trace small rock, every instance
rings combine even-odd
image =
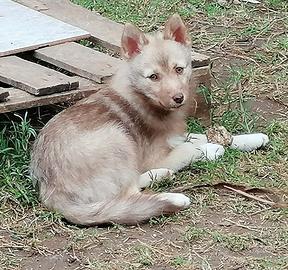
[[[208,142],[222,145],[223,146],[230,146],[232,142],[232,135],[227,131],[225,127],[221,126],[213,126],[215,127],[210,127],[206,132],[206,137],[207,135]]]

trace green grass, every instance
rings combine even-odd
[[[257,270],[261,270],[265,269],[270,270],[283,270],[287,269],[288,263],[287,258],[281,257],[280,257],[275,260],[267,259],[264,258],[255,260],[250,263],[250,267],[249,269]]]
[[[171,261],[171,265],[175,267],[182,266],[186,265],[190,263],[188,259],[181,256],[178,256],[174,258]]]
[[[30,149],[31,143],[36,136],[36,132],[31,125],[26,113],[23,118],[19,116],[20,120],[19,122],[1,122],[0,125],[2,128],[0,135],[0,192],[10,196],[24,205],[32,205],[37,199],[35,191],[33,187],[31,179],[29,177],[29,170],[28,165],[30,157]]]
[[[226,234],[217,232],[213,232],[212,235],[213,240],[217,243],[219,243],[230,250],[236,252],[242,251],[248,249],[253,241],[252,241],[251,237],[234,234]]]
[[[153,265],[152,251],[151,250],[149,247],[141,245],[135,247],[135,258],[136,262],[141,264],[143,266],[149,266]]]
[[[184,240],[188,242],[193,242],[202,239],[207,236],[208,233],[206,229],[194,227],[195,226],[189,226],[187,230],[185,232],[184,236]]]

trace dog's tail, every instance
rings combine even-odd
[[[189,198],[182,194],[176,193],[164,193],[156,194],[142,193],[138,193],[127,197],[114,199],[108,202],[100,202],[87,204],[81,203],[82,204],[69,203],[65,203],[60,207],[56,207],[64,216],[69,221],[76,224],[88,226],[112,223],[127,224],[131,225],[143,222],[152,217],[157,216],[171,214],[188,207],[190,204]]]

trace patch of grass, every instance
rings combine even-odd
[[[255,117],[257,117],[242,105],[244,104],[240,101],[239,100],[240,106],[240,108],[231,109],[224,112],[219,120],[219,124],[224,127],[230,132],[234,134],[241,133],[241,132],[246,133],[250,133],[255,130],[254,129],[256,121]]]
[[[218,232],[212,232],[211,234],[214,241],[221,244],[232,251],[237,252],[245,250],[249,248],[251,244],[252,240],[251,237],[234,234],[226,234]]]
[[[285,9],[285,7],[287,11],[288,5],[288,4],[286,0],[264,0],[265,3],[270,7],[277,9]]]
[[[30,157],[30,147],[31,141],[36,137],[36,132],[31,125],[26,113],[23,118],[19,116],[21,122],[2,122],[1,125],[3,129],[0,133],[0,192],[12,197],[16,200],[25,205],[32,205],[38,200],[33,186],[32,181],[29,177],[29,169],[28,165]]]
[[[80,4],[92,10],[95,10],[100,13],[118,22],[124,23],[129,21],[143,28],[142,29],[151,31],[157,29],[159,24],[163,24],[166,19],[167,15],[176,12],[177,10],[182,9],[182,5],[181,1],[176,1],[170,0],[166,1],[162,0],[142,1],[132,0],[125,2],[114,0],[108,2],[104,0],[95,1],[91,0],[74,0],[73,3]]]
[[[184,257],[180,256],[178,256],[174,258],[171,261],[171,265],[176,267],[180,266],[184,266],[190,263],[188,259]]]
[[[265,213],[264,212],[263,219],[264,220],[266,220],[280,222],[283,220],[288,219],[288,209],[280,209],[277,211],[269,211]]]
[[[261,23],[263,24],[259,25],[259,23],[255,23],[251,25],[248,26],[242,30],[241,34],[245,37],[249,37],[257,35],[266,35],[271,32],[270,21],[268,20],[267,22],[267,20]]]
[[[150,249],[146,246],[140,245],[135,247],[135,256],[136,261],[142,265],[143,266],[151,266],[153,265],[153,261],[151,249]]]
[[[131,22],[137,25],[147,31],[152,31],[157,29],[159,25],[163,24],[169,15],[178,12],[184,19],[188,19],[194,15],[196,11],[202,11],[209,17],[213,19],[223,13],[224,8],[215,3],[204,3],[203,1],[193,0],[180,1],[166,0],[160,0],[142,1],[130,0],[127,2],[122,2],[114,0],[108,2],[104,0],[95,1],[93,0],[72,0],[72,2],[83,6],[91,10],[94,10],[115,21],[123,23],[127,22]]]
[[[174,222],[178,220],[180,216],[181,215],[175,215],[171,216],[164,216],[154,217],[150,218],[149,223],[151,225],[162,225],[169,222]]]
[[[5,254],[5,253],[0,250],[0,266],[4,267],[2,268],[3,270],[10,269],[17,269],[17,268],[20,264],[21,263],[21,259],[16,256],[11,252]]]
[[[193,242],[201,239],[207,236],[207,230],[205,229],[192,226],[189,226],[186,230],[184,234],[184,240],[188,242]]]
[[[205,132],[205,128],[200,122],[200,121],[194,118],[189,118],[187,121],[187,132],[190,133],[199,133],[203,134]]]
[[[228,79],[225,83],[220,84],[211,94],[212,108],[212,119],[214,123],[222,125],[230,132],[234,134],[242,132],[250,133],[255,130],[257,119],[257,115],[249,110],[245,103],[249,99],[244,91],[243,86],[247,81],[253,78],[254,68],[252,67],[244,69],[243,67],[234,67],[230,66],[230,75]],[[218,110],[224,106],[226,111],[220,111]],[[224,93],[222,95],[216,94],[220,91]],[[237,95],[234,94],[236,91]]]
[[[266,258],[262,258],[256,259],[249,263],[248,269],[255,270],[282,270],[287,269],[288,265],[288,257],[279,257],[274,259]]]
[[[87,269],[102,270],[111,269],[108,262],[104,262],[94,259],[92,260],[88,259],[85,265],[86,270]]]
[[[202,85],[196,89],[196,93],[203,95],[204,98],[206,103],[209,104],[212,102],[212,97],[211,90],[205,86],[203,85]]]
[[[211,2],[213,3],[208,3],[204,6],[206,13],[208,17],[216,17],[220,15],[221,13],[222,15],[223,6],[222,8],[219,4],[215,3]]]
[[[288,50],[288,38],[287,36],[285,37],[280,38],[276,41],[278,46],[280,50],[283,50],[287,52]]]

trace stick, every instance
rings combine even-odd
[[[267,204],[274,207],[275,203],[261,198],[250,194],[246,192],[239,190],[233,188],[228,186],[224,185],[225,188],[233,191],[239,194],[240,194],[245,197],[261,202]]]

